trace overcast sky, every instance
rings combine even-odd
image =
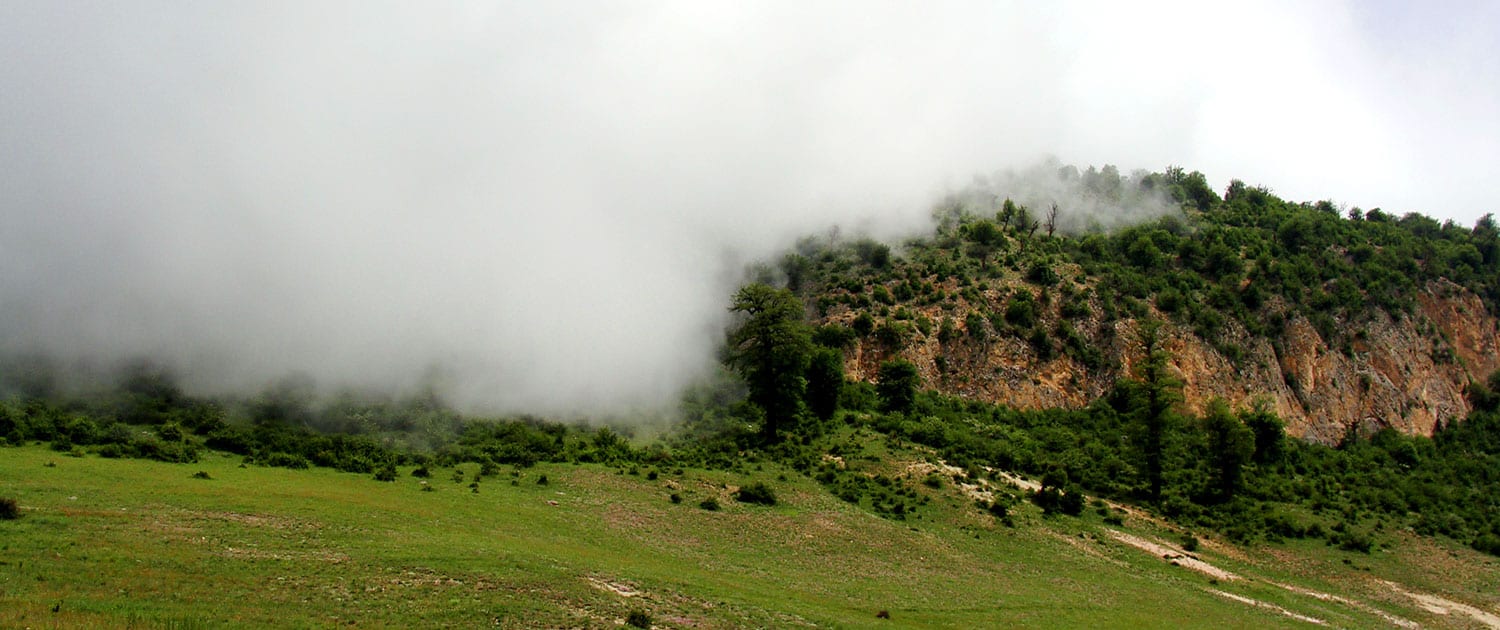
[[[602,3],[0,2],[0,348],[105,359],[146,353],[176,363],[195,387],[255,389],[292,369],[325,383],[401,386],[433,378],[463,403],[492,410],[573,411],[657,403],[711,363],[740,266],[832,223],[892,233],[924,222],[932,199],[982,173],[1026,166],[1048,155],[1077,165],[1201,169],[1220,190],[1232,177],[1267,186],[1283,197],[1425,213],[1470,224],[1500,199],[1500,3],[1311,2],[1221,3],[606,2]]]

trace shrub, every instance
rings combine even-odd
[[[679,504],[682,502],[682,498],[680,494],[676,493],[672,493],[669,497],[670,502],[674,504]]]
[[[772,489],[763,482],[756,482],[741,488],[735,495],[736,500],[743,503],[757,504],[770,506],[776,504],[777,500]]]
[[[1492,555],[1500,556],[1500,537],[1493,534],[1485,534],[1477,538],[1471,545],[1475,550]]]
[[[542,485],[544,486],[549,484],[548,477],[544,474],[539,476],[536,482],[537,485]]]
[[[192,478],[196,479],[200,479],[207,480],[212,479],[211,475],[205,471],[200,470],[192,475]]]
[[[1182,536],[1180,540],[1182,548],[1189,553],[1197,551],[1200,543],[1196,536],[1189,533]]]
[[[708,511],[717,511],[720,509],[720,505],[715,498],[708,498],[699,503],[699,507]]]
[[[431,474],[430,470],[424,465],[418,467],[412,471],[411,476],[424,479],[430,478]]]
[[[1369,554],[1374,544],[1368,532],[1358,531],[1351,527],[1346,527],[1344,531],[1335,533],[1329,540],[1338,546],[1341,550]]]
[[[310,461],[305,457],[288,453],[276,452],[269,455],[259,461],[267,466],[278,467],[283,467],[293,469],[306,469],[310,467]]]
[[[638,609],[633,609],[628,614],[625,621],[627,625],[637,628],[650,628],[652,623],[651,615],[646,611]]]
[[[20,517],[19,507],[16,499],[7,497],[0,498],[0,520],[14,520]]]
[[[397,473],[393,465],[387,464],[375,473],[375,478],[377,481],[388,482],[395,482],[397,475]]]

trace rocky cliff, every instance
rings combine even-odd
[[[1374,309],[1351,321],[1339,321],[1341,341],[1331,344],[1302,316],[1292,316],[1271,336],[1253,337],[1233,321],[1226,328],[1227,341],[1239,351],[1226,356],[1224,343],[1210,343],[1155,310],[1149,317],[1166,322],[1156,336],[1182,386],[1185,409],[1196,413],[1215,397],[1238,407],[1264,403],[1286,421],[1290,434],[1325,443],[1336,443],[1351,427],[1366,433],[1387,426],[1409,434],[1430,435],[1436,426],[1465,417],[1470,409],[1463,392],[1470,380],[1481,380],[1500,366],[1500,322],[1475,295],[1454,284],[1439,281],[1424,286],[1413,312],[1396,316]],[[969,312],[993,312],[1000,307],[999,291],[1038,291],[1020,282],[986,291],[977,305],[961,299],[956,305],[909,307],[912,318],[952,319],[963,333],[943,340],[938,333],[915,331],[898,349],[864,336],[846,355],[846,370],[851,379],[873,381],[881,362],[898,354],[918,365],[926,386],[954,395],[1026,408],[1081,407],[1107,392],[1119,379],[1128,377],[1146,352],[1138,318],[1101,321],[1094,314],[1071,322],[1083,339],[1105,357],[1100,367],[1091,370],[1070,353],[1056,352],[1044,359],[1033,343],[1013,333],[968,334],[964,321]],[[825,322],[851,323],[856,313],[840,306],[825,314]],[[1042,306],[1040,317],[1049,330],[1060,318],[1056,302]]]

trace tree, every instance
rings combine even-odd
[[[1241,420],[1253,434],[1254,444],[1253,460],[1261,464],[1271,463],[1280,459],[1283,453],[1285,438],[1284,424],[1275,414],[1267,409],[1264,401],[1259,401],[1249,410],[1240,412]]]
[[[809,331],[803,321],[804,313],[803,305],[792,292],[755,282],[743,288],[735,296],[730,310],[748,316],[739,328],[730,334],[730,364],[737,369],[748,385],[750,401],[762,409],[766,416],[761,430],[764,438],[774,440],[781,429],[793,422],[801,407],[806,385],[806,373],[812,348]]]
[[[1243,466],[1249,462],[1255,450],[1255,435],[1231,412],[1225,401],[1216,398],[1210,402],[1202,421],[1202,428],[1206,436],[1209,455],[1212,462],[1215,479],[1215,489],[1220,500],[1228,501],[1241,486]]]
[[[1139,379],[1137,401],[1134,411],[1135,421],[1141,432],[1140,450],[1144,464],[1148,495],[1152,501],[1160,502],[1164,483],[1168,431],[1175,420],[1173,406],[1181,400],[1180,383],[1171,376],[1167,366],[1168,354],[1158,347],[1157,333],[1160,323],[1148,321],[1143,324],[1142,336],[1147,356],[1138,369]]]
[[[812,354],[806,376],[806,392],[805,401],[810,411],[819,418],[825,420],[832,418],[838,407],[838,401],[844,380],[843,358],[839,351],[829,348],[820,348]]]
[[[1050,205],[1045,221],[1045,230],[1049,238],[1053,236],[1057,227],[1057,220],[1059,212],[1059,205],[1055,202]]]
[[[916,394],[920,381],[920,376],[915,365],[903,359],[896,359],[884,363],[879,367],[877,389],[881,410],[886,412],[907,413],[914,407]]]

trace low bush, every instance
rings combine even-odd
[[[741,488],[735,495],[736,500],[742,503],[747,503],[771,506],[776,504],[777,500],[773,490],[763,482],[756,482]]]
[[[652,624],[652,617],[648,612],[638,609],[633,609],[628,614],[625,621],[627,625],[637,628],[650,628]]]

